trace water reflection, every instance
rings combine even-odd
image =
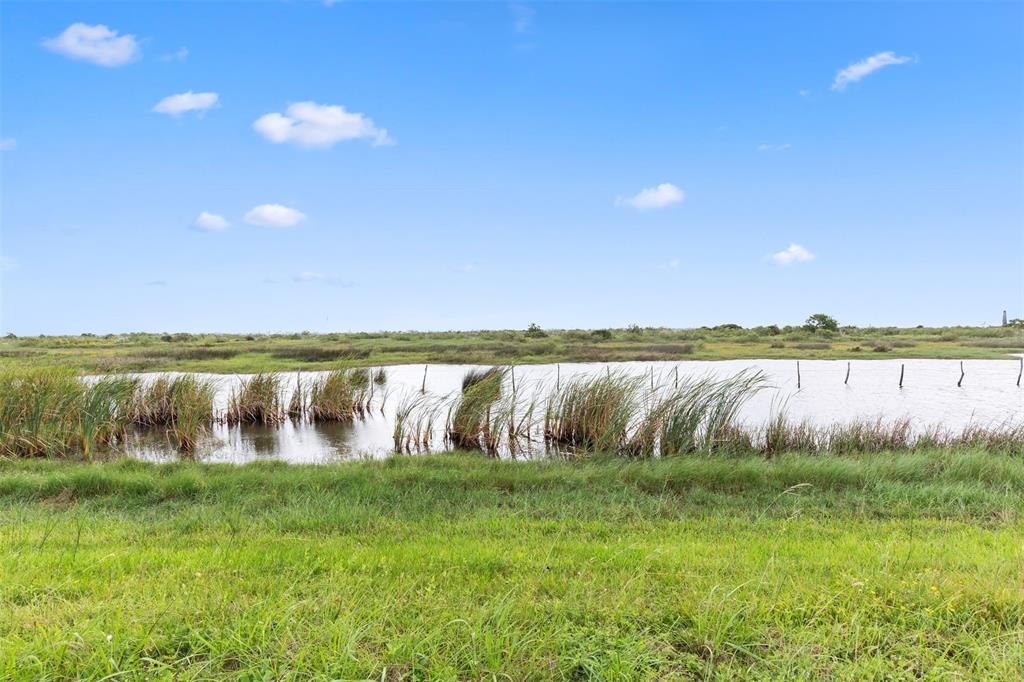
[[[617,371],[653,376],[655,382],[670,385],[678,374],[680,380],[697,376],[730,377],[746,369],[762,370],[773,387],[753,397],[741,411],[740,420],[751,426],[761,425],[783,404],[791,421],[807,420],[818,425],[881,417],[888,419],[908,417],[920,428],[936,424],[957,431],[970,424],[995,425],[1024,419],[1024,390],[1016,386],[1018,360],[966,360],[963,387],[956,387],[960,374],[959,360],[866,360],[849,362],[849,382],[845,384],[847,361],[800,361],[801,384],[798,391],[795,360],[738,360],[713,362],[639,362],[517,366],[514,371],[519,392],[542,396],[559,381],[564,382],[575,376]],[[279,427],[215,425],[210,436],[203,440],[195,456],[204,462],[245,462],[259,460],[279,460],[296,463],[321,463],[364,457],[382,457],[392,452],[395,410],[403,395],[420,392],[424,377],[424,365],[388,366],[386,398],[377,397],[371,416],[357,422],[316,424],[291,419]],[[122,448],[129,456],[166,462],[179,456],[161,435],[136,433]],[[430,396],[454,395],[470,365],[432,365],[427,368],[425,386]],[[230,392],[244,376],[218,376],[217,409],[223,410]],[[293,391],[300,373],[283,374],[287,392]],[[903,389],[897,388],[902,366],[904,372]],[[317,373],[304,372],[304,383]]]

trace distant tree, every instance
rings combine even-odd
[[[837,332],[839,328],[838,322],[829,315],[821,313],[817,313],[811,315],[807,320],[803,327],[806,331],[815,332]]]
[[[627,332],[635,336],[639,336],[643,333],[643,329],[637,324],[632,324],[627,327]]]
[[[597,339],[602,340],[611,340],[613,335],[611,330],[607,329],[597,329],[592,331],[592,336]]]
[[[532,338],[542,338],[547,336],[547,334],[540,326],[535,323],[531,323],[528,327],[525,333],[526,336]]]
[[[1015,319],[1011,319],[1007,321],[1007,326],[1019,328],[1024,328],[1024,319],[1016,318]]]

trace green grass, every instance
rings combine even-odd
[[[467,454],[397,458],[324,467],[153,465],[132,462],[81,464],[51,460],[0,461],[0,678],[5,679],[758,679],[1019,679],[1024,673],[1024,546],[1024,460],[979,450],[839,457],[783,455],[772,460],[680,458],[662,461],[504,462]]]
[[[607,330],[549,330],[544,337],[513,330],[462,332],[408,332],[248,335],[135,334],[0,338],[0,367],[70,365],[89,372],[156,370],[202,371],[224,373],[381,366],[406,363],[459,363],[497,365],[566,362],[646,360],[707,360],[773,358],[859,359],[908,358],[984,359],[1011,357],[1011,353],[1024,351],[1024,329],[1016,327],[877,328],[844,327],[837,333],[809,332],[799,327],[741,329],[725,325],[692,329],[638,328]]]

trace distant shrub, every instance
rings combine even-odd
[[[600,340],[611,340],[613,337],[613,332],[609,329],[596,329],[591,333],[594,338]]]
[[[547,334],[540,326],[535,323],[531,323],[526,330],[525,335],[530,338],[542,338],[547,336]]]
[[[820,342],[803,342],[799,343],[796,343],[794,347],[803,350],[828,350],[832,347],[830,343]]]
[[[782,341],[774,341],[770,343],[770,348],[776,349],[780,349],[785,347],[785,343]]]
[[[876,344],[873,348],[873,352],[882,353],[889,352],[892,350],[892,346],[889,343],[881,342]]]

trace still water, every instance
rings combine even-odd
[[[806,420],[821,425],[865,419],[909,417],[918,429],[937,424],[955,431],[971,424],[992,426],[1024,420],[1024,389],[1016,386],[1020,365],[1016,360],[980,360],[964,362],[965,377],[959,389],[960,362],[944,360],[870,360],[849,362],[849,381],[846,385],[847,361],[800,361],[800,389],[797,385],[797,363],[791,360],[740,360],[730,361],[640,362],[519,366],[514,369],[519,394],[543,396],[559,379],[562,383],[576,375],[618,371],[654,377],[657,384],[671,384],[676,378],[712,376],[724,379],[745,370],[761,370],[771,386],[750,399],[739,414],[742,423],[756,428],[783,406],[790,421]],[[200,461],[240,463],[263,459],[302,463],[323,463],[348,459],[383,457],[392,452],[395,411],[405,395],[419,394],[424,384],[424,365],[387,366],[387,384],[377,390],[370,416],[352,423],[315,424],[289,420],[279,427],[233,426],[217,422],[194,454]],[[464,373],[478,366],[462,365],[427,365],[425,384],[427,395],[439,398],[459,392]],[[120,448],[127,456],[166,462],[179,456],[161,435],[135,434]],[[216,409],[225,410],[229,394],[245,376],[209,375],[217,384]],[[287,401],[300,373],[284,373]],[[318,373],[304,372],[301,377],[305,383]],[[898,386],[903,365],[903,388]]]

